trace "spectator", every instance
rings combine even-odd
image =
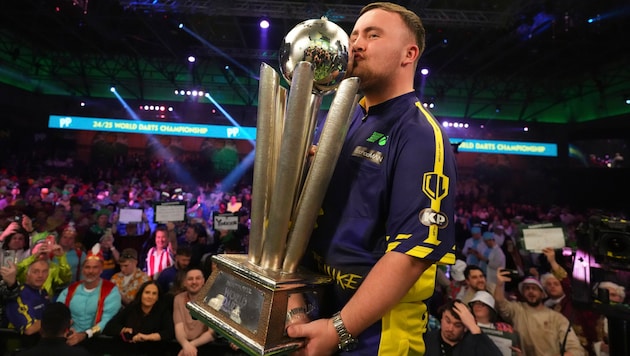
[[[597,341],[593,344],[595,352],[599,356],[609,356],[607,355],[616,356],[610,354],[608,339],[608,319],[603,315],[598,318],[596,325],[597,333]],[[608,294],[608,303],[623,303],[626,295],[624,287],[610,281],[603,281],[598,284],[596,288],[605,290]]]
[[[103,256],[103,267],[102,278],[110,280],[118,268],[117,264],[120,256],[120,254],[114,245],[114,238],[111,229],[106,229],[104,234],[99,241],[101,248],[101,252]]]
[[[2,318],[4,314],[3,310],[7,300],[13,299],[17,297],[19,293],[19,285],[16,278],[17,274],[17,268],[13,261],[9,261],[7,262],[3,262],[0,268],[0,325],[4,324]]]
[[[30,255],[29,244],[29,234],[20,226],[19,222],[13,222],[10,223],[0,236],[1,251],[10,250],[15,251],[15,263],[19,263]]]
[[[582,356],[586,354],[574,332],[570,327],[569,321],[561,314],[544,306],[543,300],[546,296],[543,287],[539,281],[532,277],[525,278],[519,285],[519,291],[526,302],[511,302],[506,299],[504,293],[504,284],[511,279],[503,275],[503,268],[497,272],[497,285],[494,292],[497,309],[502,317],[513,325],[520,337],[520,346],[523,356],[542,355]]]
[[[477,257],[481,262],[480,267],[484,272],[487,277],[487,284],[491,286],[496,285],[496,272],[498,268],[505,268],[505,255],[497,243],[494,239],[495,235],[491,232],[485,231],[482,236],[487,248],[482,255],[477,255]]]
[[[70,282],[74,282],[80,280],[81,276],[81,266],[86,257],[85,252],[76,245],[77,230],[75,228],[73,223],[70,223],[63,227],[59,240],[59,244],[64,251],[64,255],[72,273],[72,277]],[[59,263],[59,259],[55,259],[55,263]]]
[[[137,266],[138,262],[137,251],[132,248],[127,248],[122,251],[119,258],[120,272],[118,272],[112,276],[111,281],[116,284],[121,295],[121,301],[123,306],[129,305],[134,299],[138,290],[142,284],[150,280],[147,274],[140,270]]]
[[[241,209],[242,205],[242,203],[238,201],[237,202],[237,197],[236,195],[232,195],[229,200],[228,205],[227,203],[226,209],[227,211],[232,213],[236,213]]]
[[[80,346],[67,346],[65,337],[69,331],[72,323],[70,310],[63,303],[52,303],[45,307],[42,314],[41,325],[41,330],[40,332],[42,337],[38,344],[32,348],[17,354],[20,356],[57,356],[61,355],[68,356],[89,356],[90,354],[87,350]]]
[[[477,226],[474,226],[470,229],[471,233],[471,237],[466,240],[464,244],[463,253],[466,257],[466,261],[467,265],[480,265],[480,261],[478,258],[479,255],[483,255],[487,247],[483,242],[482,236],[481,227]]]
[[[42,259],[40,260],[35,260],[27,269],[25,285],[20,286],[20,291],[18,297],[14,300],[9,301],[6,306],[6,314],[11,327],[16,329],[20,334],[31,335],[38,333],[41,327],[42,314],[45,307],[49,302],[49,298],[47,293],[43,286],[48,277],[49,271],[49,264],[48,260]]]
[[[157,279],[160,272],[172,265],[174,261],[169,243],[168,233],[165,227],[158,227],[155,233],[155,246],[150,248],[146,257],[146,274],[153,279]]]
[[[179,294],[182,290],[182,282],[186,273],[190,266],[191,256],[190,248],[186,246],[181,246],[177,248],[175,259],[175,263],[160,273],[157,281],[160,286],[161,290],[173,294]]]
[[[72,276],[72,272],[66,258],[63,250],[60,245],[56,244],[54,236],[50,236],[36,242],[32,249],[32,254],[18,264],[18,280],[22,282],[26,280],[26,272],[28,267],[36,260],[47,260],[49,263],[49,270],[48,277],[43,286],[49,296],[56,295],[59,290],[70,283]],[[53,256],[58,263],[51,260]]]
[[[426,349],[425,356],[439,356],[444,355],[461,356],[502,356],[501,352],[488,336],[482,333],[480,328],[476,323],[474,317],[466,305],[458,301],[449,301],[439,309],[440,326],[439,330],[430,331],[426,336]]]
[[[100,278],[103,268],[103,260],[99,244],[96,244],[90,252],[82,268],[83,280],[72,284],[60,294],[58,300],[64,302],[70,309],[74,323],[70,334],[67,339],[67,343],[72,346],[91,338],[102,331],[109,320],[117,313],[121,306],[121,299],[120,294],[115,284],[107,280]]]
[[[466,304],[470,302],[474,296],[476,292],[481,291],[486,291],[492,293],[488,288],[485,275],[481,269],[481,268],[475,265],[468,265],[464,271],[464,275],[467,285],[461,289],[455,298]]]
[[[119,338],[131,344],[124,347],[132,354],[140,354],[155,355],[166,354],[165,342],[171,341],[174,336],[172,311],[167,302],[163,299],[159,286],[156,281],[147,281],[141,285],[132,303],[125,308],[120,310],[107,324],[103,334]]]
[[[203,323],[197,320],[193,320],[186,306],[187,301],[195,300],[205,282],[203,272],[198,269],[192,269],[187,272],[184,282],[185,291],[175,296],[173,304],[173,319],[176,339],[183,349],[177,355],[181,356],[197,355],[199,347],[215,340],[214,332]]]
[[[207,233],[205,228],[202,224],[198,223],[193,223],[187,227],[185,234],[185,240],[183,244],[189,247],[191,252],[190,263],[191,268],[201,268],[201,260],[203,255],[208,252],[208,245],[200,242],[200,239],[207,239]]]
[[[477,291],[469,304],[477,323],[480,327],[513,333],[514,331],[512,325],[498,321],[498,315],[495,308],[495,300],[490,293],[483,291]]]
[[[95,222],[89,227],[88,231],[84,237],[83,242],[85,249],[89,251],[101,238],[105,233],[107,229],[111,229],[111,225],[109,222],[109,218],[112,212],[108,209],[101,209],[95,213]]]

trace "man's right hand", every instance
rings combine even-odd
[[[72,332],[66,339],[66,344],[70,346],[74,346],[82,342],[86,339],[87,339],[87,334],[84,332]]]
[[[12,287],[16,282],[17,269],[15,263],[14,265],[13,261],[8,261],[4,267],[3,265],[0,269],[0,275],[5,282],[7,286]]]

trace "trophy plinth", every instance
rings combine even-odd
[[[289,338],[285,332],[289,295],[294,294],[306,295],[309,302],[306,307],[311,314],[316,314],[326,285],[332,280],[325,276],[308,272],[288,273],[266,270],[247,261],[247,255],[242,254],[215,255],[213,257],[216,267],[199,294],[197,299],[188,303],[187,306],[194,318],[200,320],[248,353],[254,355],[271,355],[286,352],[302,346],[301,340]]]

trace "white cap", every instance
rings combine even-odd
[[[473,297],[468,304],[472,308],[474,302],[479,301],[485,304],[489,307],[494,311],[496,312],[495,307],[495,300],[491,294],[486,291],[477,291],[474,295]]]
[[[465,280],[464,273],[465,268],[467,267],[466,262],[465,262],[461,260],[456,260],[455,264],[450,267],[450,275],[454,281],[460,282]]]

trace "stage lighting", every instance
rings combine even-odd
[[[263,29],[268,29],[270,27],[270,23],[269,20],[265,19],[262,19],[259,23],[260,28]]]
[[[184,24],[182,23],[181,22],[178,26],[179,29],[183,29],[184,28]]]
[[[188,62],[193,63],[197,60],[196,59],[195,57],[191,55],[191,56],[188,57]]]
[[[427,68],[422,68],[420,71],[421,74],[425,76],[427,76],[429,73],[429,69]]]
[[[626,105],[630,105],[630,95],[624,95],[624,100]]]
[[[116,91],[116,90],[115,86],[111,86],[110,89],[110,90],[112,93]]]

